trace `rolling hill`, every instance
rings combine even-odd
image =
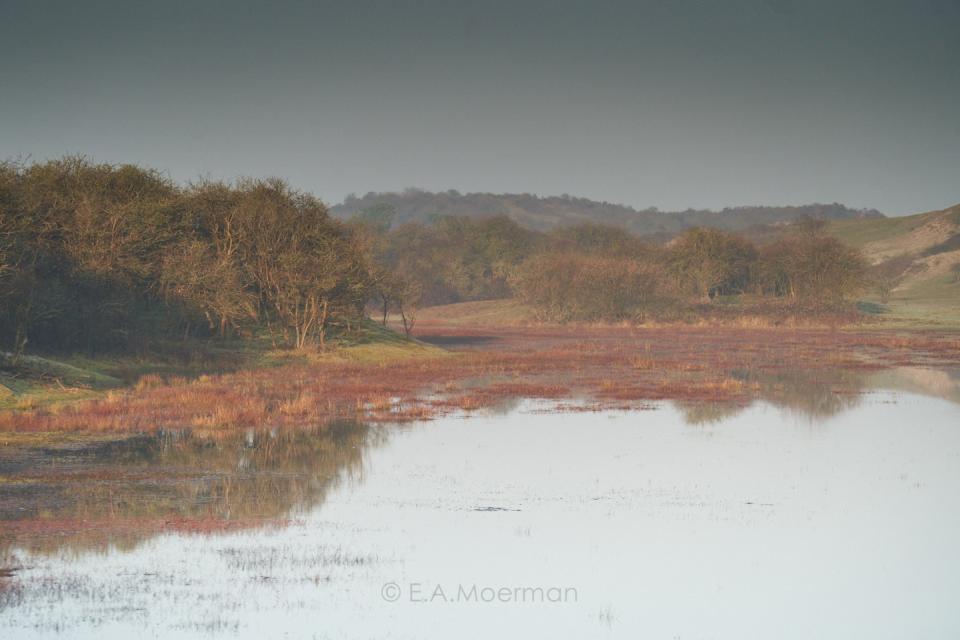
[[[917,215],[889,218],[874,210],[857,210],[838,204],[815,204],[792,207],[736,207],[719,211],[695,210],[664,212],[653,209],[638,210],[626,206],[566,196],[542,197],[526,194],[461,193],[454,191],[437,193],[410,189],[394,193],[369,193],[362,197],[351,197],[331,209],[334,216],[346,220],[360,215],[394,227],[413,221],[428,223],[444,215],[482,217],[505,214],[522,226],[541,231],[587,222],[616,226],[641,235],[667,238],[689,227],[706,226],[743,233],[761,245],[781,236],[784,225],[806,216],[829,221],[828,230],[839,239],[862,250],[872,265],[874,280],[885,284],[865,298],[863,308],[897,324],[960,327],[960,205]]]
[[[947,209],[904,217],[834,221],[828,227],[831,233],[840,239],[862,250],[872,264],[876,275],[887,283],[890,295],[886,299],[876,296],[867,300],[867,307],[891,320],[936,325],[960,325],[960,204]]]
[[[479,217],[505,214],[522,226],[541,231],[586,222],[613,225],[640,234],[673,234],[689,227],[707,226],[736,231],[758,226],[782,224],[807,216],[829,220],[883,219],[883,215],[875,210],[855,210],[839,204],[814,204],[792,207],[771,207],[763,206],[728,208],[720,211],[694,210],[663,212],[653,208],[638,210],[627,206],[567,196],[543,197],[527,194],[462,193],[450,191],[436,193],[413,189],[401,192],[369,193],[362,197],[349,197],[342,203],[331,208],[332,215],[343,220],[358,215],[388,217],[393,227],[412,221],[428,223],[440,216],[449,215]]]

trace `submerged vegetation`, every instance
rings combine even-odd
[[[500,410],[526,398],[546,400],[558,411],[648,410],[658,401],[673,400],[691,425],[712,422],[761,400],[812,417],[825,417],[856,405],[874,377],[906,371],[910,383],[956,397],[957,383],[946,375],[928,380],[935,367],[960,366],[960,343],[953,334],[907,334],[775,328],[694,327],[470,327],[423,319],[421,337],[456,351],[454,355],[433,352],[388,363],[368,358],[299,359],[280,369],[243,370],[193,379],[144,376],[136,386],[82,402],[0,414],[0,559],[8,548],[37,549],[126,547],[161,532],[208,533],[283,525],[301,509],[317,505],[342,476],[361,472],[364,451],[384,436],[373,424],[410,422],[453,413]]]
[[[960,341],[948,334],[906,335],[809,329],[728,327],[720,334],[712,327],[503,327],[496,329],[423,323],[420,337],[459,351],[454,355],[402,359],[392,362],[335,359],[294,361],[280,370],[258,369],[187,379],[146,378],[132,391],[113,391],[100,398],[68,405],[0,413],[0,432],[38,435],[71,432],[147,433],[188,428],[199,434],[254,428],[320,427],[333,421],[396,422],[424,419],[449,412],[494,406],[506,398],[583,398],[604,406],[643,406],[651,400],[748,403],[764,395],[759,379],[798,369],[817,375],[843,370],[878,370],[894,366],[960,365]]]

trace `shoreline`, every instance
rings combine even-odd
[[[212,436],[254,428],[320,428],[331,421],[345,419],[372,422],[406,422],[444,415],[452,411],[485,409],[510,398],[583,399],[605,408],[632,407],[656,400],[741,405],[778,393],[791,376],[833,394],[858,393],[853,375],[905,367],[933,368],[960,367],[960,334],[955,332],[900,330],[886,332],[782,327],[642,326],[473,326],[420,321],[416,333],[420,340],[402,340],[386,346],[374,341],[348,345],[318,356],[271,360],[225,372],[184,377],[148,374],[131,385],[91,391],[94,396],[0,412],[0,441],[30,440],[29,432],[44,441],[56,441],[59,434],[115,434],[150,433],[162,429],[189,429]]]

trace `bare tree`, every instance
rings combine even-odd
[[[415,325],[422,293],[419,283],[400,280],[397,283],[393,293],[392,300],[400,316],[405,335],[409,337]]]
[[[222,338],[227,337],[228,327],[237,330],[242,319],[252,320],[256,318],[256,296],[244,286],[240,269],[227,255],[219,255],[208,245],[196,239],[172,248],[163,261],[160,277],[160,286],[166,297],[177,300],[201,311],[205,317],[210,329]]]

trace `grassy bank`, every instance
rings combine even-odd
[[[822,391],[815,400],[858,391],[848,380],[849,372],[870,372],[896,367],[932,367],[960,365],[960,339],[957,335],[931,332],[865,332],[787,327],[770,328],[685,326],[637,327],[540,326],[534,327],[478,327],[423,324],[423,338],[451,347],[457,354],[390,336],[394,344],[381,347],[375,334],[314,357],[287,359],[283,368],[249,367],[219,375],[201,375],[192,380],[145,377],[131,391],[109,391],[87,402],[0,413],[0,432],[33,433],[42,438],[55,433],[148,433],[185,430],[217,437],[243,429],[322,428],[337,421],[394,422],[426,419],[449,412],[490,408],[521,398],[588,399],[597,407],[642,408],[656,400],[741,405],[780,391],[783,380],[799,375]]]
[[[516,302],[503,300],[422,310],[412,340],[370,321],[332,338],[325,351],[305,352],[275,349],[268,339],[211,343],[194,352],[187,343],[180,352],[148,357],[54,359],[28,356],[3,372],[8,395],[0,412],[0,442],[61,443],[66,433],[79,437],[186,430],[199,435],[221,437],[238,429],[323,428],[336,421],[395,422],[426,419],[449,412],[490,408],[522,398],[585,400],[595,407],[644,408],[651,401],[670,400],[701,405],[743,406],[757,399],[801,400],[782,398],[785,386],[812,389],[810,405],[833,406],[828,400],[860,392],[851,375],[905,367],[923,368],[960,366],[960,334],[954,331],[864,331],[862,327],[824,327],[760,323],[742,317],[737,324],[682,323],[630,325],[536,324]]]
[[[876,327],[882,329],[931,329],[960,331],[960,283],[951,275],[945,275],[917,282],[895,290],[887,301],[883,302],[875,298],[868,298],[861,303],[861,308],[873,319],[877,320]]]
[[[0,355],[0,410],[30,411],[101,397],[107,393],[140,387],[144,388],[169,383],[176,385],[196,378],[280,367],[309,367],[313,365],[370,365],[381,367],[409,360],[444,357],[451,354],[440,347],[410,338],[368,320],[360,326],[332,337],[326,350],[305,352],[276,348],[267,336],[246,340],[230,340],[219,342],[181,342],[157,347],[140,355],[66,356],[25,355],[15,361],[9,354]],[[924,290],[898,293],[886,304],[868,300],[861,304],[865,321],[849,323],[802,318],[796,319],[730,313],[688,322],[645,322],[640,328],[676,329],[680,332],[699,326],[738,328],[835,328],[845,326],[851,330],[954,330],[960,327],[960,302],[955,298],[953,283],[932,282]],[[553,325],[538,323],[532,309],[514,300],[493,300],[440,306],[421,310],[415,333],[429,341],[438,334],[456,334],[458,328],[483,327],[492,335],[507,334],[519,327],[540,328],[548,332]],[[579,330],[588,334],[605,326],[597,324],[571,324],[562,330],[572,338]],[[448,335],[442,340],[434,340],[438,345],[458,347],[457,336]]]
[[[9,353],[0,354],[0,410],[30,410],[99,397],[108,392],[132,387],[153,385],[167,381],[175,383],[203,376],[290,365],[304,365],[316,362],[341,362],[386,363],[403,359],[442,356],[445,352],[437,347],[405,337],[368,320],[361,325],[333,336],[326,351],[297,351],[276,348],[267,335],[245,340],[193,341],[159,344],[139,355],[23,355],[16,359]]]

